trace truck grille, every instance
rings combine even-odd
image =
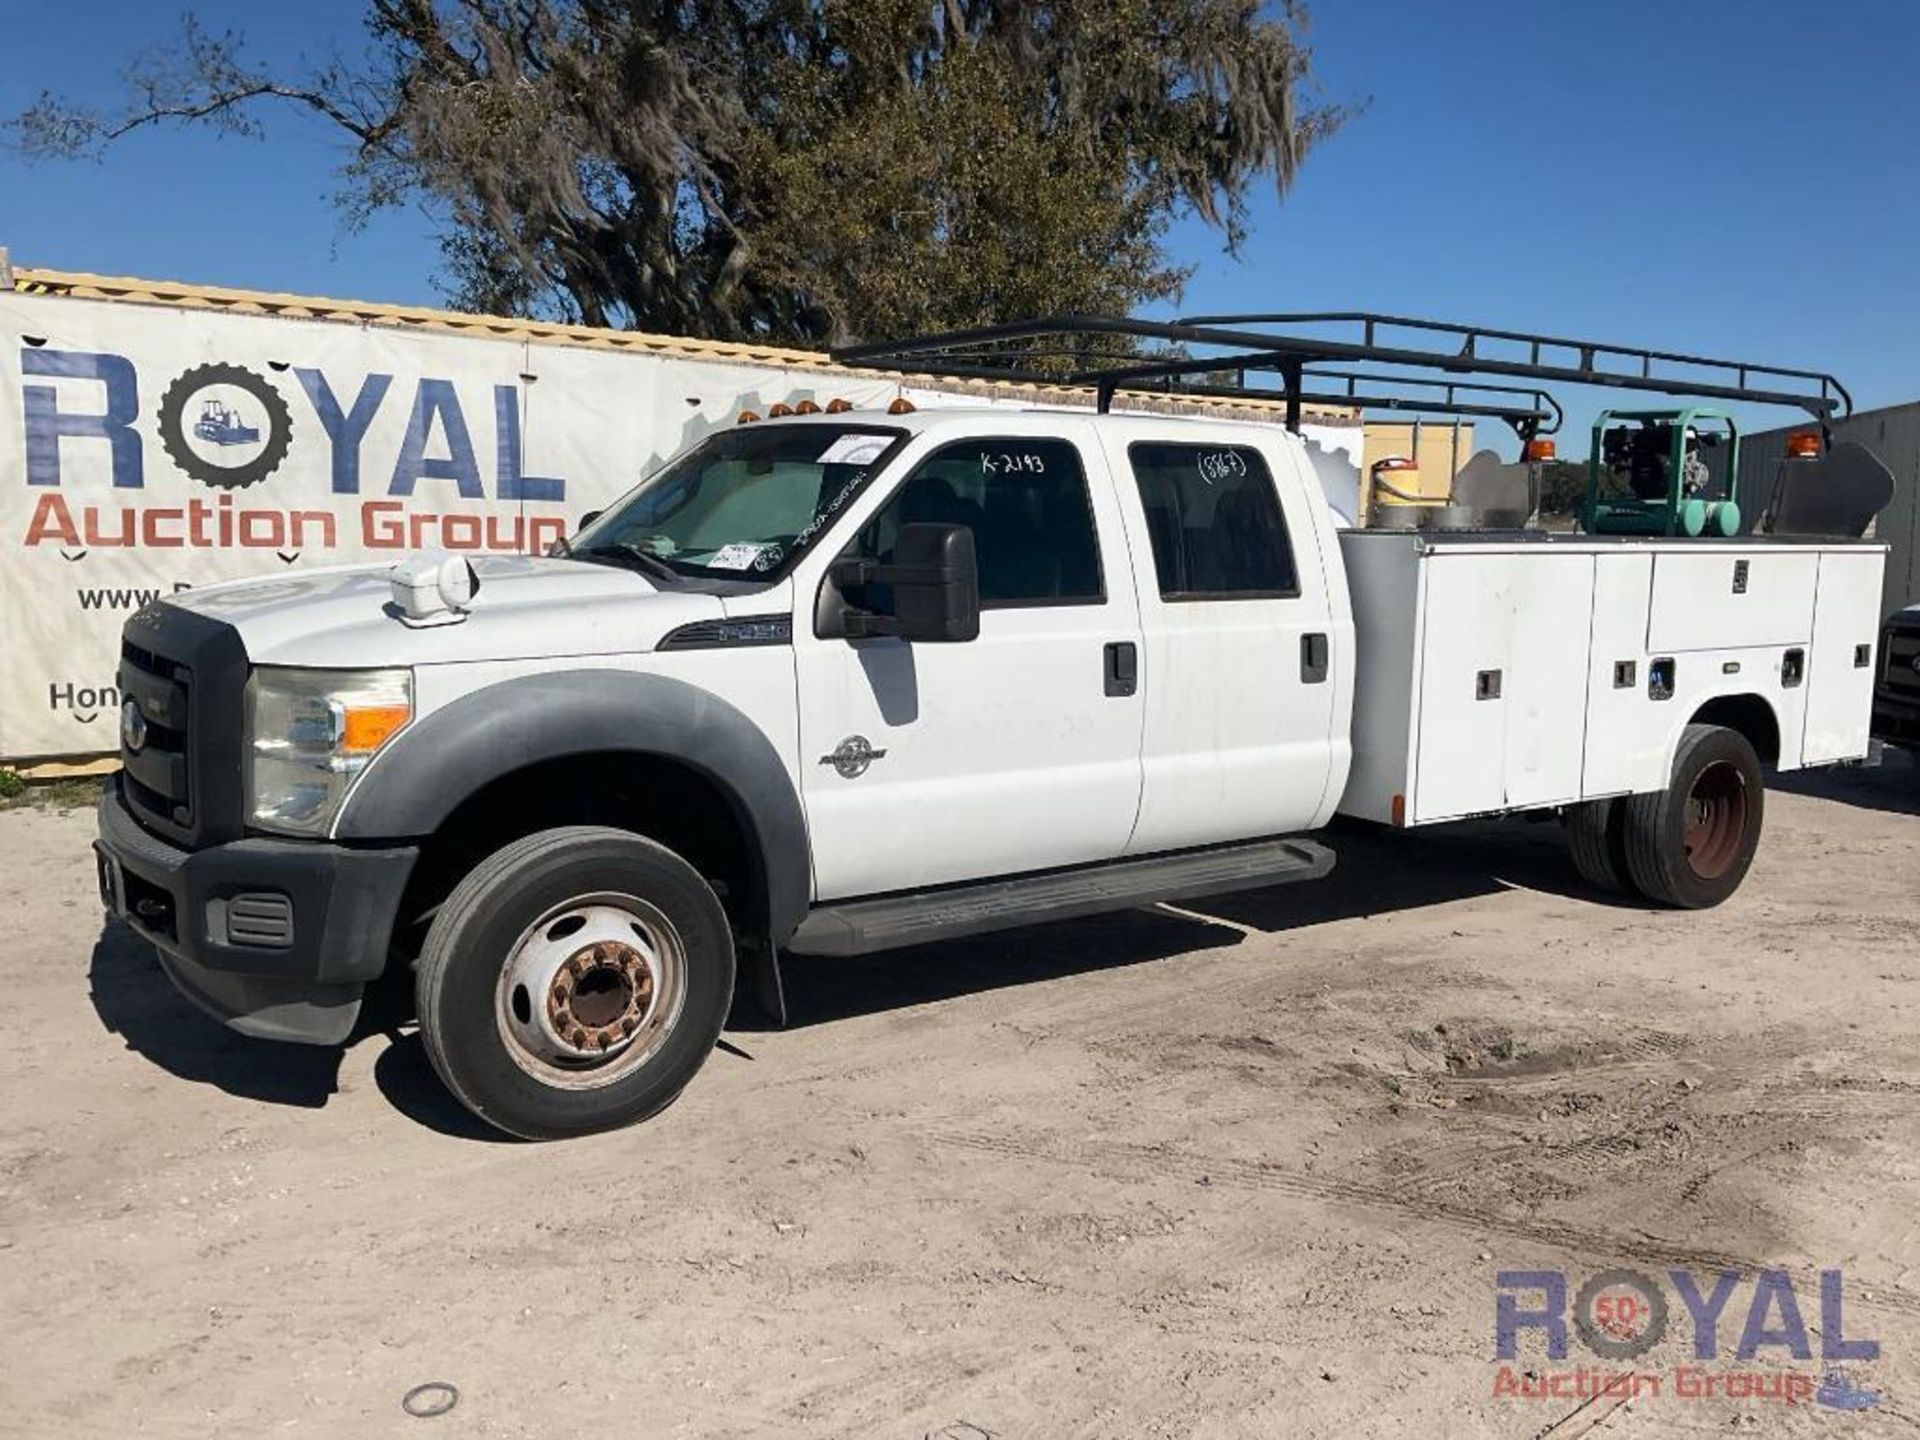
[[[1920,669],[1916,669],[1916,663],[1920,663],[1920,630],[1895,628],[1887,631],[1883,647],[1883,666],[1880,685],[1884,693],[1901,699],[1920,700]]]
[[[148,829],[191,847],[238,838],[242,830],[240,730],[248,665],[237,630],[162,602],[139,611],[125,626],[118,679],[122,705],[121,749],[123,794],[130,808]]]
[[[187,668],[141,647],[123,641],[120,683],[123,717],[130,717],[137,705],[140,719],[132,724],[123,723],[121,753],[127,799],[136,809],[174,829],[190,831],[193,822],[191,761],[187,745],[191,674]],[[137,749],[131,744],[130,730],[141,739]]]

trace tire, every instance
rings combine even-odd
[[[1749,868],[1760,837],[1764,813],[1764,788],[1758,758],[1750,743],[1736,731],[1692,723],[1685,728],[1675,754],[1672,781],[1665,791],[1630,796],[1624,801],[1626,857],[1633,884],[1646,898],[1679,908],[1702,909],[1720,904],[1737,890]]]
[[[1638,893],[1628,866],[1625,833],[1625,804],[1620,798],[1606,798],[1569,807],[1562,818],[1576,871],[1593,887],[1607,891],[1629,894]]]
[[[736,963],[730,927],[714,891],[683,859],[653,841],[608,827],[574,826],[542,831],[509,844],[478,865],[456,886],[429,928],[418,966],[416,996],[422,1033],[433,1068],[457,1099],[485,1122],[525,1140],[561,1138],[617,1128],[653,1115],[676,1098],[713,1050],[731,1003]]]

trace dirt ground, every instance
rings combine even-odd
[[[1773,792],[1760,860],[1741,895],[1710,914],[1649,913],[1583,891],[1551,825],[1478,826],[1409,836],[1335,832],[1341,867],[1329,881],[853,962],[796,962],[790,975],[798,1023],[782,1033],[737,1033],[671,1110],[640,1129],[557,1146],[507,1144],[476,1130],[438,1088],[411,1027],[373,1030],[342,1055],[235,1038],[175,999],[143,945],[99,919],[85,812],[0,814],[0,887],[13,936],[0,960],[9,1005],[0,1029],[0,1434],[30,1436],[1141,1436],[1905,1434],[1920,1427],[1920,773],[1905,760]],[[1667,1339],[1631,1365],[1672,1382],[1636,1399],[1496,1395],[1496,1273],[1564,1270],[1572,1285],[1617,1266],[1654,1276],[1739,1271],[1710,1371],[1826,1376],[1818,1271],[1843,1271],[1845,1338],[1878,1340],[1880,1357],[1836,1367],[1863,1410],[1676,1393],[1694,1332],[1676,1300]],[[1814,1353],[1733,1354],[1764,1266],[1784,1268]],[[1526,1331],[1514,1373],[1548,1379],[1599,1364],[1578,1341],[1560,1362]],[[434,1420],[403,1414],[402,1394],[426,1380],[458,1386],[458,1407]]]

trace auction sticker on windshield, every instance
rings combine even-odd
[[[770,552],[778,563],[779,547],[760,543],[744,542],[732,542],[715,551],[703,564],[705,568],[727,570],[746,570],[752,568],[770,568],[760,563]]]
[[[841,464],[860,465],[869,464],[878,458],[892,442],[892,437],[884,435],[871,435],[854,433],[840,436],[820,454],[816,463],[823,465]]]

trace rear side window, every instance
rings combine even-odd
[[[853,553],[884,563],[890,561],[899,526],[909,522],[936,522],[965,525],[974,532],[981,602],[985,608],[1102,603],[1104,596],[1098,548],[1086,478],[1075,445],[1063,440],[1028,436],[963,441],[938,450],[919,465],[865,529]]]
[[[1129,459],[1145,511],[1161,597],[1170,601],[1213,599],[1293,597],[1300,593],[1292,548],[1269,469],[1260,452],[1249,447],[1196,445],[1185,443],[1139,442],[1129,446]]]

